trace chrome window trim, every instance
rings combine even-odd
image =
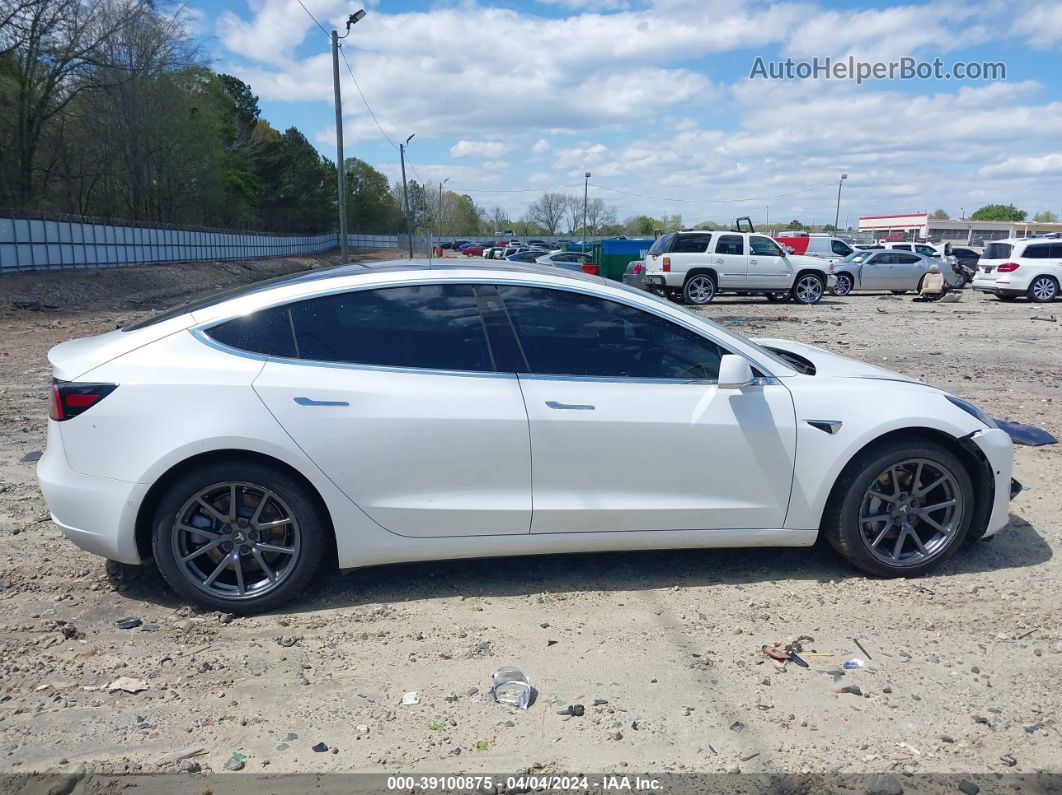
[[[426,271],[424,276],[412,279],[343,287],[284,299],[258,307],[251,311],[256,312],[295,303],[349,292],[410,286],[465,284],[501,287],[508,286],[561,290],[619,303],[670,322],[709,340],[731,355],[741,356],[774,383],[777,378],[768,367],[741,351],[737,351],[697,326],[655,311],[636,302],[624,300],[625,296],[606,296],[580,285],[561,285],[523,280],[500,279],[496,276],[476,278],[468,277],[440,280]],[[334,362],[273,356],[245,351],[216,341],[207,334],[210,329],[251,312],[229,314],[192,326],[187,329],[197,339],[218,350],[259,361],[272,361],[349,369],[363,369],[392,372],[406,372],[479,377],[513,376],[517,373],[492,371],[464,371]],[[621,376],[556,376],[543,374],[547,379],[560,377],[586,380],[614,379],[631,383],[634,379]],[[681,379],[641,379],[657,383],[692,383]]]

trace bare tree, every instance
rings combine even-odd
[[[602,228],[607,225],[617,224],[617,213],[615,208],[606,204],[601,198],[595,198],[588,201],[586,209],[586,220],[589,234],[602,234]]]
[[[0,0],[0,50],[9,56],[13,70],[15,117],[10,148],[13,169],[5,169],[4,179],[13,184],[3,187],[23,205],[34,199],[34,163],[46,127],[79,92],[98,84],[94,80],[96,70],[103,63],[106,45],[123,30],[151,11],[151,0],[32,0]]]
[[[528,215],[530,219],[545,229],[547,234],[552,235],[556,234],[566,210],[569,197],[564,194],[546,191],[540,199],[532,203],[528,208]]]

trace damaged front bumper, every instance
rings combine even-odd
[[[1003,430],[995,428],[975,432],[967,438],[980,449],[994,482],[994,493],[984,537],[992,536],[1008,524],[1009,518],[1009,503],[1021,490],[1021,485],[1012,477],[1013,461],[1013,445],[1010,436]]]

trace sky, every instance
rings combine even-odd
[[[335,124],[329,30],[345,31],[346,17],[363,6],[367,12],[342,42],[341,78],[345,155],[360,157],[394,179],[400,175],[398,143],[415,133],[408,149],[407,176],[471,195],[484,208],[500,206],[516,219],[546,189],[581,194],[589,170],[589,194],[615,206],[619,217],[681,213],[687,225],[751,215],[755,222],[833,223],[839,176],[845,174],[839,221],[855,227],[858,216],[944,209],[954,218],[989,203],[1013,203],[1029,212],[1062,211],[1062,7],[1060,0],[988,0],[984,2],[744,2],[740,0],[363,0],[285,0],[186,0],[190,28],[218,70],[240,76],[259,95],[262,114],[275,128],[298,127],[328,158],[335,159]],[[752,74],[759,58],[764,70],[771,62],[851,59],[867,64],[940,59],[945,74],[957,63],[1003,63],[1006,75],[976,79],[766,79]]]

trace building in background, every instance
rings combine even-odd
[[[1015,237],[1026,237],[1051,233],[1062,233],[1062,222],[1044,222],[1024,221],[1020,222],[975,220],[967,218],[942,220],[930,218],[928,212],[878,216],[860,216],[858,230],[862,237],[872,237],[876,240],[893,240],[916,239],[972,243]]]

